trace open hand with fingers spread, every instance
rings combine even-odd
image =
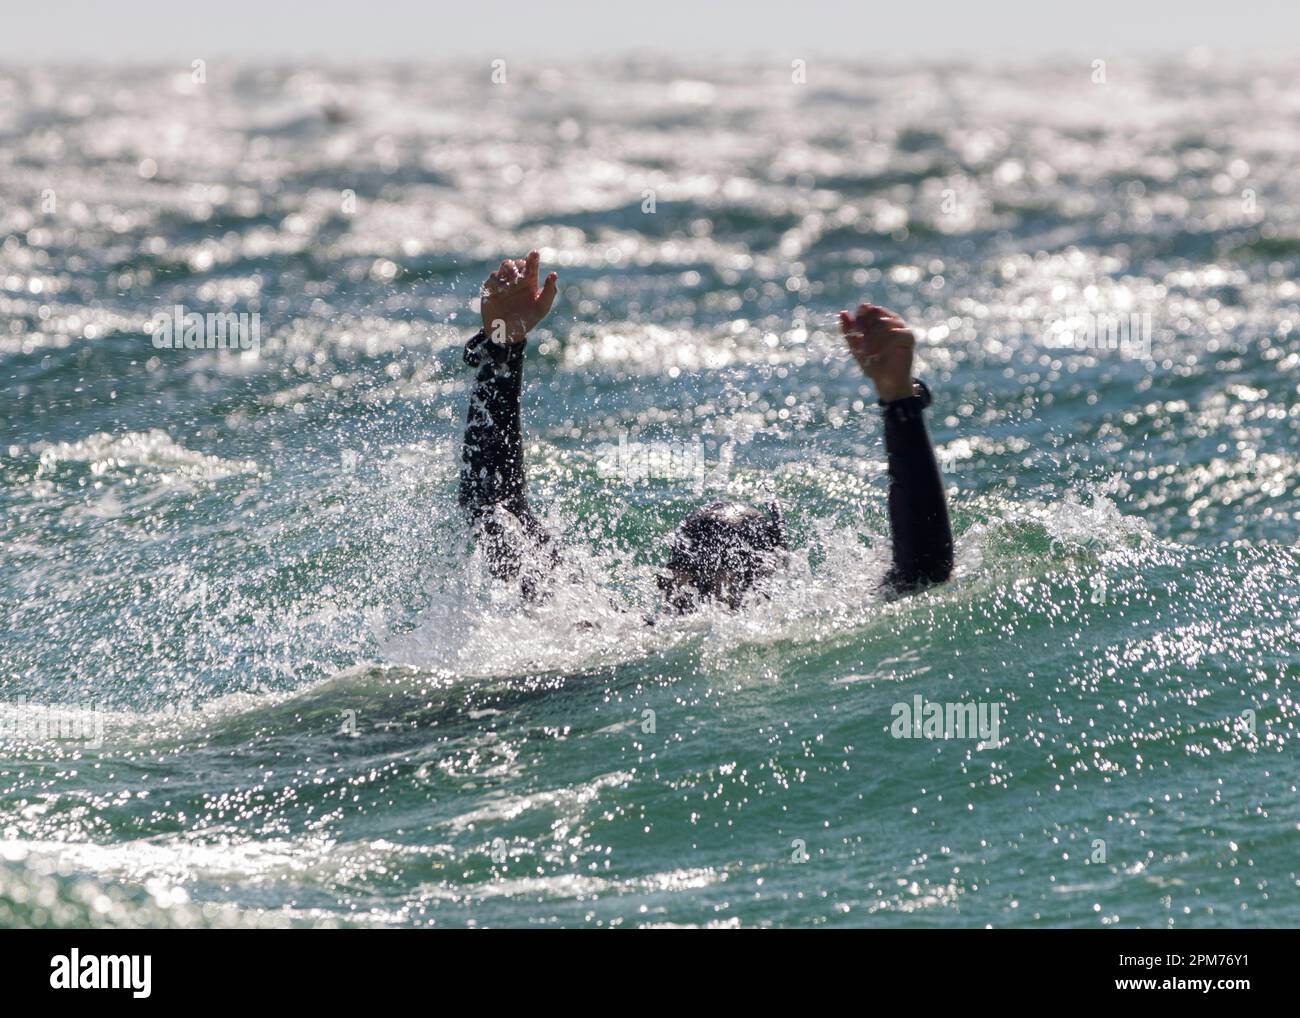
[[[855,316],[844,310],[839,313],[840,327],[850,349],[865,375],[873,381],[883,403],[905,398],[913,394],[912,368],[915,339],[913,333],[896,313],[875,305],[864,303],[859,305]]]
[[[540,254],[535,249],[524,259],[504,259],[498,270],[490,274],[481,291],[481,305],[483,328],[488,337],[497,343],[516,344],[523,343],[528,332],[546,317],[553,305],[557,292],[558,273],[550,272],[543,285],[539,286]]]

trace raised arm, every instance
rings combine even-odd
[[[927,386],[911,377],[915,337],[898,315],[875,305],[861,304],[855,316],[842,310],[839,323],[849,346],[865,375],[875,383],[881,402],[890,486],[889,495],[893,564],[885,582],[894,592],[905,593],[949,579],[953,563],[953,542],[942,478],[922,413],[932,400]]]
[[[547,550],[543,560],[553,562],[555,552],[548,547],[550,538],[528,506],[520,413],[520,401],[527,333],[549,313],[557,292],[557,274],[552,272],[539,288],[539,253],[533,250],[526,259],[506,260],[488,278],[481,291],[483,328],[467,343],[463,358],[477,371],[468,409],[462,455],[459,500],[471,524],[482,539],[492,573],[503,580],[517,577],[530,547]],[[524,573],[525,594],[536,594],[536,576]]]

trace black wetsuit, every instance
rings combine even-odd
[[[490,341],[481,330],[465,345],[464,360],[476,370],[463,445],[459,501],[472,525],[478,530],[493,576],[507,581],[520,577],[525,596],[533,596],[544,573],[559,560],[551,538],[527,502],[520,411],[525,344],[503,345]],[[919,382],[920,394],[881,405],[890,484],[888,499],[894,562],[885,582],[893,592],[904,593],[948,579],[953,565],[953,543],[942,479],[922,413],[931,401],[929,390]]]

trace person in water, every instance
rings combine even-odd
[[[482,329],[466,343],[463,359],[476,370],[463,444],[459,500],[496,579],[520,582],[525,599],[538,600],[560,559],[555,543],[528,504],[520,412],[524,360],[528,333],[549,314],[557,295],[558,274],[552,272],[541,282],[539,252],[533,251],[524,259],[506,259],[488,278],[481,291]],[[953,565],[953,542],[942,479],[922,414],[932,398],[925,384],[911,376],[915,338],[898,314],[864,302],[854,314],[841,310],[838,320],[849,349],[877,390],[882,410],[890,487],[888,498],[893,564],[884,581],[889,592],[902,595],[948,579]],[[738,609],[750,593],[763,593],[787,546],[786,528],[776,503],[763,510],[736,502],[714,501],[689,513],[671,538],[659,583],[669,606],[683,612],[713,600]]]

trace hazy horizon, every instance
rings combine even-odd
[[[1228,11],[1211,2],[1158,2],[1139,9],[1121,0],[1099,0],[1073,9],[1049,8],[1028,0],[1009,0],[993,9],[959,5],[894,5],[848,9],[827,0],[809,0],[795,8],[769,0],[748,4],[743,10],[711,8],[681,0],[662,0],[652,8],[623,8],[581,0],[562,0],[502,19],[490,8],[417,3],[412,0],[376,0],[358,17],[355,5],[323,0],[309,10],[236,0],[207,9],[188,9],[152,0],[105,8],[84,0],[10,9],[0,38],[0,61],[21,64],[70,61],[149,64],[218,56],[253,59],[405,62],[444,58],[503,57],[574,58],[668,52],[725,57],[772,55],[902,58],[989,57],[1019,61],[1075,56],[1169,55],[1205,47],[1222,54],[1292,50],[1300,36],[1300,9],[1265,0],[1243,0]]]

